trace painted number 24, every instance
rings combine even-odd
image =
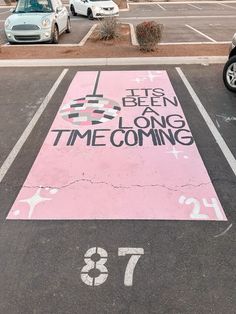
[[[84,256],[84,260],[85,264],[81,271],[81,278],[84,283],[90,286],[97,286],[103,284],[107,280],[108,274],[108,270],[105,265],[108,258],[108,254],[106,250],[102,248],[98,247],[95,247],[88,249]],[[135,267],[137,263],[140,258],[144,253],[144,248],[127,248],[123,247],[118,249],[118,256],[130,255],[130,257],[126,267],[124,279],[124,286],[133,286],[133,275]]]

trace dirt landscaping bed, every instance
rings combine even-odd
[[[198,44],[192,45],[186,44],[182,45],[159,45],[155,51],[146,53],[140,51],[138,46],[134,46],[131,44],[130,29],[129,25],[125,24],[119,24],[119,38],[107,41],[98,40],[94,34],[94,32],[82,47],[71,45],[66,46],[64,45],[43,45],[37,46],[29,45],[19,46],[21,45],[7,46],[0,46],[0,59],[31,59],[40,58],[45,59],[52,58],[90,58],[129,57],[152,57],[199,56],[224,56],[228,55],[228,44]]]

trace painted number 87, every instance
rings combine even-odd
[[[108,270],[105,265],[107,261],[108,257],[108,253],[105,249],[98,247],[95,247],[88,249],[84,256],[84,260],[85,264],[81,271],[81,278],[84,283],[90,286],[97,286],[103,284],[107,280],[108,276]],[[144,248],[118,248],[118,256],[131,255],[127,264],[125,272],[124,281],[124,286],[133,286],[133,275],[135,267],[137,263],[140,258],[144,253]]]

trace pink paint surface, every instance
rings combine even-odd
[[[184,129],[189,129],[179,102],[175,106],[169,102],[164,106],[163,96],[173,101],[175,94],[166,71],[117,71],[113,72],[101,72],[97,88],[97,94],[102,94],[104,98],[109,99],[117,103],[121,110],[114,113],[115,117],[103,123],[91,125],[87,122],[76,125],[62,117],[60,111],[64,105],[93,93],[98,72],[78,72],[72,82],[49,132],[24,184],[19,193],[6,219],[162,219],[185,220],[227,220],[199,153],[195,144],[189,145],[183,145],[177,142],[173,145],[167,139],[165,144],[154,145],[150,137],[144,137],[142,146],[138,144],[133,146],[124,144],[119,147],[112,146],[110,139],[112,132],[119,128],[119,118],[122,118],[123,129],[115,134],[114,138],[117,144],[127,138],[131,145],[135,139],[138,129],[134,121],[138,116],[140,122],[147,123],[151,121],[151,116],[157,118],[161,116],[178,115],[182,116],[169,118],[174,127],[167,126],[164,130],[170,129],[174,132],[180,130],[180,120],[186,122]],[[63,132],[58,144],[54,146],[57,133],[51,130],[79,130],[82,135],[88,130],[97,131],[96,144],[101,144],[106,146],[97,146],[87,145],[87,138],[77,138],[73,146],[66,146],[70,132]],[[121,99],[131,92],[125,89],[136,89],[135,94],[146,96],[144,88],[149,89],[147,98],[142,98],[141,106],[124,107]],[[155,100],[155,106],[150,106],[151,89],[162,88],[164,96],[159,93]],[[143,112],[148,105],[156,112]],[[151,127],[145,128],[139,128],[147,133]],[[109,103],[106,108],[114,108],[114,104]],[[100,118],[100,114],[95,113],[94,118]],[[180,133],[189,137],[191,133]],[[156,125],[157,130],[163,129]]]

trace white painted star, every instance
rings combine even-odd
[[[138,83],[144,82],[143,81],[147,78],[137,78],[132,81],[134,81]]]
[[[168,153],[170,153],[174,155],[176,159],[178,159],[178,155],[181,153],[183,153],[183,151],[180,151],[176,150],[175,146],[174,145],[172,150],[167,152]]]
[[[29,219],[31,218],[35,208],[39,203],[51,200],[51,198],[47,198],[41,197],[40,193],[42,189],[43,188],[38,188],[38,189],[34,195],[30,198],[24,200],[20,200],[20,202],[24,202],[28,204],[29,205],[29,209],[28,218]]]
[[[152,74],[152,71],[148,71],[148,76],[147,76],[152,83],[156,77],[159,77],[159,75]]]

